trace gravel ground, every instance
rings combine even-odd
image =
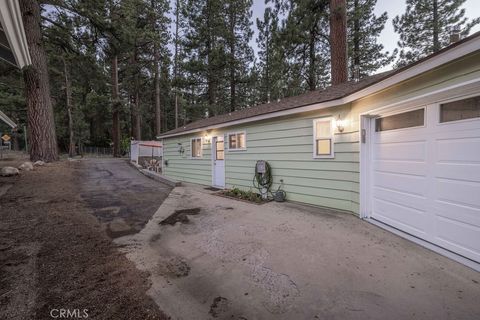
[[[168,188],[150,191],[150,199],[145,199],[145,195],[134,196],[140,189],[148,193],[148,186],[153,182],[139,174],[144,183],[142,189],[136,178],[137,172],[121,160],[84,160],[80,161],[64,161],[41,167],[16,177],[0,178],[0,319],[51,319],[52,309],[57,316],[62,308],[81,316],[87,314],[89,319],[168,319],[146,293],[150,286],[147,273],[139,271],[118,249],[111,238],[119,236],[109,225],[116,218],[111,216],[116,212],[122,215],[122,232],[129,234],[136,232],[145,224],[154,212],[151,208],[158,207],[169,192]],[[130,198],[125,196],[117,204],[118,210],[101,210],[111,204],[98,202],[100,198],[108,199],[108,195],[120,197],[130,191]],[[115,168],[107,182],[95,173],[107,166]],[[16,160],[0,161],[0,166],[15,164]],[[111,189],[102,188],[102,183],[118,186]],[[88,186],[94,184],[99,186],[94,194]],[[144,207],[137,204],[143,201],[149,202]],[[113,179],[117,170],[120,179]],[[131,172],[130,176],[123,171]]]

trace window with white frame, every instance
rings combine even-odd
[[[314,145],[313,156],[315,158],[334,158],[333,141],[333,136],[334,132],[333,125],[333,118],[322,118],[313,120],[313,147]]]
[[[234,133],[229,133],[228,136],[228,144],[229,150],[235,151],[236,150],[246,150],[246,133],[244,132],[238,132]]]
[[[199,138],[192,138],[191,141],[191,157],[194,158],[201,158],[202,156],[202,138],[198,137]]]

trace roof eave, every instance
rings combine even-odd
[[[31,65],[31,58],[28,50],[28,46],[22,20],[22,16],[18,0],[2,0],[0,3],[0,21],[6,36],[12,53],[15,58],[17,67],[22,68],[27,65]]]

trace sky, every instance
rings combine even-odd
[[[377,16],[386,11],[389,19],[386,24],[379,38],[379,42],[383,44],[386,51],[392,52],[397,46],[398,36],[393,29],[392,20],[395,16],[400,15],[405,11],[406,5],[405,0],[377,0],[375,11]],[[250,43],[256,53],[258,50],[256,40],[258,33],[256,25],[256,19],[258,18],[262,19],[266,5],[265,4],[265,0],[253,0],[252,15],[254,35]],[[466,16],[470,19],[480,16],[480,0],[466,0],[464,7],[466,10]],[[480,26],[477,25],[471,32],[472,33],[480,31]],[[175,8],[175,0],[171,0],[171,9]],[[386,70],[391,69],[391,65],[383,68],[380,72]]]

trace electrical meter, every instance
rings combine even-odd
[[[256,165],[256,169],[257,173],[263,174],[266,173],[266,162],[264,160],[260,160],[258,161],[257,161]]]

